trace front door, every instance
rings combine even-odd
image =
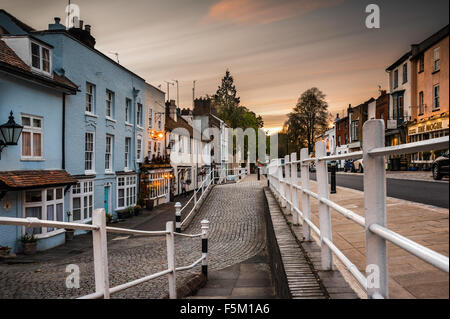
[[[109,198],[110,186],[105,186],[104,191],[104,206],[106,214],[110,213],[109,212]]]

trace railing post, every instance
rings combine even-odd
[[[319,200],[319,216],[321,240],[321,261],[323,270],[333,270],[333,258],[331,249],[322,240],[326,238],[332,241],[332,229],[330,212],[328,206]],[[321,198],[329,199],[328,176],[327,162],[322,160],[316,160],[316,165],[318,188],[318,196]],[[323,142],[317,142],[315,146],[316,159],[326,156],[326,144]]]
[[[370,225],[375,224],[386,227],[386,178],[384,156],[372,157],[367,153],[372,149],[385,146],[384,133],[384,122],[381,120],[370,120],[365,123],[363,127],[363,150],[364,172],[364,197],[366,241],[366,273],[376,265],[375,271],[379,274],[373,278],[379,278],[379,282],[375,282],[370,285],[368,280],[367,294],[369,298],[375,298],[381,296],[388,299],[388,277],[387,246],[385,240],[369,230]],[[373,273],[368,275],[374,275]]]
[[[290,163],[289,165],[290,160],[290,156],[286,154],[285,159],[285,166],[284,164],[285,172],[285,182],[284,186],[286,202],[287,213],[291,213],[292,207],[289,203],[290,201],[292,204],[291,191],[291,187],[290,182],[291,184],[290,167]]]
[[[181,233],[181,210],[182,206],[180,202],[176,202],[175,207],[175,230],[177,233]]]
[[[197,204],[197,191],[199,190],[194,189],[194,206],[198,205]]]
[[[207,278],[208,272],[208,247],[209,227],[209,221],[207,220],[203,220],[201,221],[202,241],[202,257],[204,258],[202,261],[202,271],[203,275]]]
[[[278,174],[278,179],[279,177],[278,183],[279,181],[279,187],[278,189],[280,197],[280,203],[281,207],[285,208],[286,206],[286,202],[284,199],[285,196],[283,178],[283,168],[282,161],[283,160],[279,159]]]
[[[331,187],[330,194],[336,194],[336,168],[337,162],[335,161],[334,160],[331,164]]]
[[[298,189],[293,185],[297,186],[298,184],[297,163],[296,164],[297,159],[297,155],[295,152],[291,154],[291,169],[290,174],[291,180],[290,178],[291,188],[291,199],[292,203],[291,212],[293,216],[293,224],[295,225],[299,225],[299,215],[295,209],[293,208],[299,208],[298,193]]]
[[[93,225],[99,227],[99,230],[92,231],[93,239],[93,245],[94,267],[95,279],[96,293],[103,293],[105,299],[110,299],[109,284],[109,275],[108,264],[107,243],[106,220],[106,214],[105,209],[95,209],[93,213],[92,222]]]
[[[300,160],[301,158],[301,185],[302,189],[306,190],[310,190],[310,181],[309,166],[309,162],[304,162],[309,156],[307,147],[301,150]],[[310,199],[309,195],[302,191],[302,211],[304,219],[311,220]],[[303,236],[305,241],[311,241],[311,233],[310,226],[303,220],[302,230],[303,228]]]
[[[170,221],[166,223],[166,231],[169,232],[166,236],[167,253],[167,257],[168,269],[172,271],[168,274],[169,290],[169,299],[177,299],[176,282],[176,277],[175,254],[175,240],[173,230],[173,223],[174,222]]]

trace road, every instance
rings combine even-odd
[[[449,208],[449,183],[411,180],[387,178],[387,196],[435,206],[445,208]],[[347,174],[337,174],[336,178],[337,186],[345,187],[362,191],[364,190],[363,183],[363,175],[357,174],[353,175]],[[315,173],[311,173],[311,179],[316,180],[316,176]]]

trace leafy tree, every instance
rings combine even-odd
[[[314,150],[314,144],[318,137],[322,135],[328,128],[329,115],[328,110],[328,105],[325,99],[325,95],[317,88],[313,87],[302,93],[295,107],[292,112],[288,114],[288,119],[285,123],[286,131],[291,140],[293,140],[298,149],[302,148],[306,144],[310,153]]]

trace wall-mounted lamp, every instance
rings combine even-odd
[[[23,126],[18,125],[14,120],[13,113],[11,110],[8,122],[0,126],[1,137],[0,142],[0,156],[3,149],[8,146],[12,146],[17,145],[18,141],[23,129]]]

